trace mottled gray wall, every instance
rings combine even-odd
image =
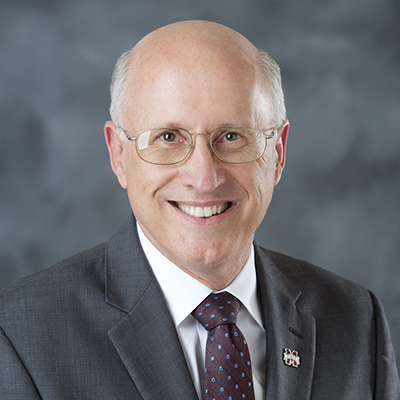
[[[268,50],[281,65],[291,126],[287,165],[266,218],[257,235],[258,242],[265,246],[310,261],[355,281],[374,291],[384,303],[398,359],[400,355],[400,185],[400,24],[400,4],[398,0],[331,0],[282,1],[230,0],[176,1],[154,0],[134,1],[112,0],[1,0],[0,12],[0,285],[5,285],[20,277],[47,267],[64,257],[108,239],[128,215],[129,208],[124,191],[120,188],[109,167],[102,129],[108,115],[108,86],[114,62],[120,53],[129,48],[146,33],[162,25],[184,19],[206,19],[223,23],[241,32],[258,46]]]

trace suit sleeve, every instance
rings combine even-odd
[[[1,328],[0,329],[0,400],[19,400],[23,399],[36,400],[40,400],[41,398],[31,378],[20,359],[14,348]]]
[[[375,308],[376,334],[376,352],[375,395],[374,399],[385,400],[400,400],[400,386],[394,351],[392,346],[388,324],[384,314],[383,308],[380,302],[372,292],[371,297]]]

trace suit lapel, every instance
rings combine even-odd
[[[295,305],[302,294],[286,277],[278,267],[278,263],[271,252],[256,247],[256,265],[266,332],[267,348],[266,373],[266,399],[310,399],[315,357],[315,321],[313,316],[301,310]],[[300,358],[300,364],[297,368],[292,365],[288,365],[283,361],[285,348],[296,352]],[[290,364],[290,356],[288,362]]]
[[[165,399],[184,400],[197,398],[197,396],[174,325],[160,287],[149,266],[140,245],[135,226],[135,221],[132,217],[110,241],[107,252],[107,281],[106,300],[109,304],[126,312],[127,316],[109,331],[109,336],[141,395],[145,399]]]
[[[197,398],[197,396],[173,322],[157,281],[154,276],[140,245],[135,226],[135,221],[132,216],[109,242],[106,259],[106,301],[112,306],[126,312],[126,316],[109,332],[109,336],[143,399],[184,400]],[[315,319],[295,305],[302,294],[280,270],[279,263],[285,262],[273,253],[255,246],[255,250],[258,281],[262,303],[267,345],[266,380],[266,399],[305,399],[310,398],[315,355]],[[285,348],[298,352],[300,363],[298,368],[285,364],[283,357]]]

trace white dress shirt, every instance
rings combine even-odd
[[[137,224],[140,241],[150,265],[162,289],[176,327],[177,331],[194,384],[200,399],[203,399],[205,375],[204,373],[206,340],[208,332],[190,313],[213,291],[208,287],[186,273],[170,261],[155,248],[143,233],[139,225]],[[257,295],[257,286],[253,246],[250,256],[240,273],[229,286],[224,289],[238,298],[242,304],[237,321],[237,325],[245,337],[248,344],[252,364],[253,380],[256,400],[265,399],[265,369],[266,347],[265,332],[262,319],[261,310]]]

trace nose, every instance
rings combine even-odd
[[[194,189],[199,193],[204,194],[209,194],[215,191],[221,184],[225,182],[225,177],[221,161],[218,160],[213,154],[209,144],[209,134],[197,134],[193,136],[194,145],[189,156],[181,165],[180,177],[183,184]]]

